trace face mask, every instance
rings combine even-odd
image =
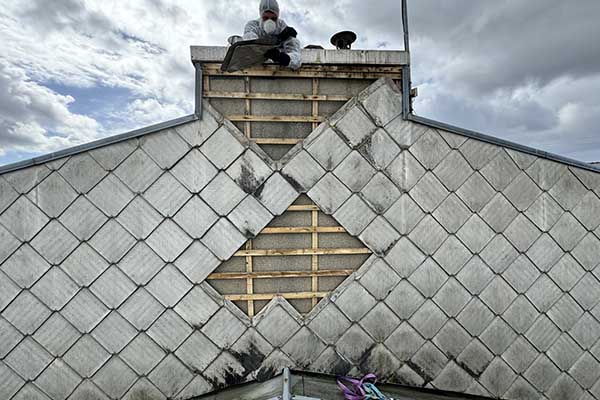
[[[263,22],[263,30],[269,35],[274,35],[277,29],[277,25],[276,22],[270,19],[268,20]]]

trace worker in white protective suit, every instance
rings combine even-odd
[[[297,38],[297,32],[293,27],[288,27],[284,20],[279,18],[280,12],[277,0],[261,0],[259,6],[260,18],[247,23],[244,30],[243,40],[254,40],[262,38],[273,38],[278,40],[279,46],[268,51],[265,55],[267,58],[281,65],[295,69],[300,68],[302,60],[302,51],[300,42]]]

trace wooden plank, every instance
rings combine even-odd
[[[390,65],[386,66],[380,65],[376,66],[360,65],[303,65],[300,70],[296,71],[288,69],[284,69],[277,65],[263,65],[253,68],[249,68],[241,71],[231,72],[222,72],[220,63],[203,63],[202,68],[207,71],[217,71],[227,75],[240,75],[245,76],[249,73],[272,73],[297,74],[303,72],[308,72],[317,73],[321,72],[338,73],[373,73],[402,74],[403,65]],[[311,74],[311,78],[316,77]]]
[[[303,122],[307,123],[318,122],[323,122],[326,118],[320,116],[316,117],[312,116],[281,116],[271,115],[267,116],[255,115],[228,115],[224,117],[233,122],[242,122],[246,121],[257,122]]]
[[[259,233],[264,234],[298,234],[321,233],[346,233],[346,230],[342,227],[336,226],[328,227],[324,227],[320,226],[314,227],[310,227],[273,227],[262,229],[264,230]]]
[[[286,299],[302,299],[323,298],[327,296],[329,292],[296,292],[292,293],[265,294],[254,294],[250,295],[246,294],[236,295],[224,295],[223,297],[231,301],[246,301],[250,300],[259,301],[268,301],[278,296],[280,296]]]
[[[319,208],[315,205],[292,205],[286,210],[288,211],[295,212],[312,211],[316,210],[319,211]]]
[[[339,270],[329,270],[307,271],[284,271],[242,272],[235,272],[213,273],[206,278],[208,280],[230,280],[255,279],[265,279],[288,278],[301,278],[324,277],[340,277],[349,276],[355,271],[350,269],[341,269]]]
[[[311,95],[288,93],[256,93],[234,92],[210,91],[204,91],[204,98],[223,98],[238,99],[261,100],[297,101],[303,101],[320,102],[324,101],[333,102],[345,102],[350,100],[352,96],[334,95]]]
[[[235,257],[244,257],[249,256],[258,257],[281,256],[290,256],[335,255],[346,255],[367,254],[371,254],[371,251],[367,248],[332,248],[330,249],[264,249],[242,250],[239,251],[234,254]]]
[[[312,227],[314,231],[311,236],[311,242],[313,250],[317,250],[319,246],[318,235],[316,231],[318,227],[318,211],[311,211],[311,217]],[[311,271],[313,274],[311,282],[311,288],[312,292],[318,292],[318,274],[317,276],[318,268],[318,255],[314,254],[313,253],[311,263]],[[318,299],[315,296],[312,300],[312,307],[316,307]]]
[[[247,278],[246,276],[247,294],[253,294],[253,276],[252,278],[253,270],[253,261],[252,256],[246,256],[246,272]],[[248,300],[248,316],[253,317],[255,313],[254,306],[254,300]],[[249,240],[246,245],[246,250],[252,250],[252,240]]]
[[[295,138],[251,138],[251,140],[257,144],[262,145],[295,145],[300,142],[304,140],[303,139]],[[248,123],[250,122],[245,122]]]
[[[240,76],[263,77],[296,78],[312,78],[314,77],[330,79],[342,79],[365,80],[376,80],[383,77],[388,77],[392,79],[401,79],[401,73],[386,73],[382,72],[378,73],[351,73],[329,72],[292,71],[277,71],[273,72],[265,71],[255,71],[249,70],[230,73],[221,72],[220,70],[205,70],[204,73],[213,76]]]

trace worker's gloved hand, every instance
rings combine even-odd
[[[292,37],[297,37],[297,31],[292,27],[286,27],[278,36],[278,40],[282,42],[287,40]]]
[[[265,57],[272,60],[277,63],[278,63],[283,66],[289,66],[291,60],[289,55],[283,52],[276,48],[274,48],[269,50],[265,53]]]

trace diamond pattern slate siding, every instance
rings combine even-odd
[[[270,375],[286,365],[321,372],[359,374],[372,371],[389,381],[509,399],[600,399],[600,175],[402,120],[400,94],[392,82],[381,79],[344,107],[280,162],[275,163],[205,103],[202,121],[101,148],[64,160],[0,175],[0,399],[122,399],[146,393],[150,399],[184,399],[229,384]],[[296,198],[304,192],[375,253],[371,258],[303,319],[283,298],[276,298],[251,320],[202,280]],[[257,220],[239,223],[249,208]]]

